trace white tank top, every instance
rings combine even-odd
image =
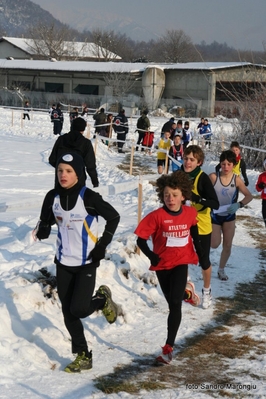
[[[238,190],[236,186],[236,174],[233,174],[232,178],[229,184],[226,186],[223,185],[220,179],[220,173],[218,172],[216,181],[214,185],[214,188],[216,192],[219,201],[220,207],[227,205],[228,205],[228,208],[232,203],[236,202],[238,191]],[[226,212],[219,212],[219,208],[218,210],[214,212],[220,215],[225,216],[229,214]]]
[[[56,246],[56,257],[59,262],[67,266],[79,266],[91,263],[93,260],[87,260],[89,253],[93,249],[98,238],[98,217],[89,215],[86,210],[83,199],[86,187],[83,187],[80,192],[75,205],[74,208],[69,211],[65,211],[60,204],[60,198],[58,194],[54,199],[53,210],[58,228],[58,232]]]

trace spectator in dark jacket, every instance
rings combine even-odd
[[[106,122],[106,118],[105,109],[103,108],[101,108],[97,113],[93,115],[93,119],[95,120],[95,133],[100,133],[103,128],[103,126]]]
[[[150,127],[150,121],[148,117],[147,118],[148,112],[147,110],[144,110],[141,115],[138,119],[137,124],[138,138],[137,142],[136,151],[138,151],[140,145],[143,141],[146,131],[149,131]],[[142,148],[142,152],[144,149],[145,148]]]
[[[176,132],[177,123],[176,125],[174,118],[175,117],[171,117],[166,123],[165,122],[161,129],[161,139],[162,137],[163,139],[165,131],[170,132],[170,137],[172,141]]]
[[[200,134],[200,130],[204,125],[204,117],[201,117],[201,121],[198,125],[197,128]]]
[[[58,103],[56,107],[56,108],[51,111],[51,121],[53,124],[53,131],[54,135],[60,135],[62,130],[64,118],[60,103]]]
[[[124,143],[122,142],[121,141],[125,141],[126,137],[126,133],[127,134],[129,129],[128,126],[128,120],[126,116],[125,115],[125,110],[123,109],[121,109],[118,115],[114,118],[113,125],[115,132],[117,135],[117,140],[122,140],[120,141],[118,143],[118,152],[122,154],[122,150]]]
[[[58,138],[55,143],[49,158],[49,162],[51,166],[56,167],[57,161],[60,156],[68,152],[72,152],[77,153],[82,157],[88,174],[90,176],[93,187],[98,187],[99,185],[96,167],[96,163],[94,151],[90,140],[87,139],[82,135],[86,128],[86,122],[83,118],[79,117],[73,120],[70,132]],[[86,174],[84,170],[84,180],[83,182],[85,186]]]
[[[73,120],[79,116],[78,107],[74,107],[72,111],[71,111],[69,115],[70,119],[70,127],[72,124]]]

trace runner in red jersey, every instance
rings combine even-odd
[[[198,235],[197,218],[197,212],[194,207],[185,206],[185,201],[191,198],[193,183],[187,174],[182,171],[177,171],[169,175],[164,175],[157,179],[157,190],[158,196],[163,206],[147,215],[139,224],[134,233],[138,236],[137,244],[142,251],[150,260],[151,264],[150,269],[155,271],[161,288],[169,307],[168,326],[168,332],[165,345],[162,349],[162,354],[156,358],[156,361],[169,364],[172,359],[172,355],[174,343],[181,320],[181,314],[182,300],[184,299],[191,303],[190,299],[194,300],[194,305],[198,305],[200,301],[198,296],[194,291],[194,287],[193,283],[187,281],[188,263],[197,265],[199,261],[202,262],[202,251]],[[147,241],[151,236],[153,249],[149,247]]]

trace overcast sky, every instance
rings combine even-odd
[[[248,50],[263,50],[262,42],[266,40],[266,0],[166,0],[159,2],[152,0],[74,0],[45,0],[32,1],[47,10],[56,18],[67,24],[77,26],[80,22],[85,23],[86,13],[94,16],[94,21],[99,21],[99,15],[103,16],[105,20],[109,17],[116,15],[131,19],[150,30],[160,35],[164,34],[167,29],[181,29],[197,44],[204,40],[208,45],[214,41],[227,44],[237,49]],[[86,28],[90,30],[91,21],[87,16],[88,22]]]

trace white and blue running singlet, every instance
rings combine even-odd
[[[230,182],[227,186],[223,185],[220,179],[220,173],[218,172],[217,178],[214,187],[219,201],[220,207],[227,205],[229,206],[236,201],[238,193],[238,190],[236,186],[236,174],[233,174],[232,178]],[[214,212],[221,216],[225,216],[228,215],[228,212],[219,212],[219,209]]]
[[[70,211],[66,211],[61,207],[59,194],[54,197],[53,210],[58,228],[58,232],[56,246],[56,259],[62,264],[68,266],[78,266],[91,263],[91,260],[87,260],[89,254],[96,244],[98,236],[98,217],[89,215],[85,208],[83,198],[86,187],[83,187],[80,192],[75,205]]]

